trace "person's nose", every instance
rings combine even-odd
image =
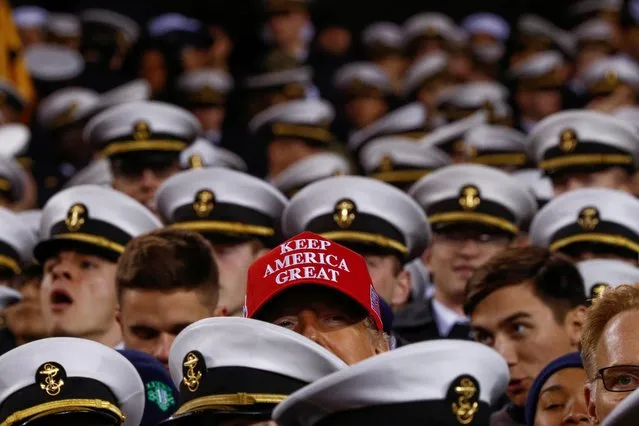
[[[471,238],[468,238],[462,242],[459,250],[459,254],[466,257],[474,257],[478,256],[480,252],[479,245],[477,241]]]
[[[319,343],[319,339],[320,333],[318,329],[318,320],[316,314],[311,311],[302,311],[299,316],[299,334],[304,336],[317,343]]]
[[[51,269],[51,274],[54,281],[61,279],[72,280],[74,272],[74,267],[73,269],[72,263],[64,259],[59,259],[53,266]]]
[[[580,395],[571,400],[566,408],[564,418],[561,425],[569,425],[590,424],[588,415],[587,414],[587,409],[584,398]]]
[[[170,347],[175,337],[163,332],[157,340],[154,350],[152,354],[156,359],[164,364],[167,364],[169,359]]]
[[[140,177],[140,182],[141,188],[148,192],[154,192],[158,185],[158,179],[154,171],[150,169],[144,169]]]
[[[506,361],[509,367],[515,365],[518,361],[518,357],[516,348],[514,343],[508,339],[497,337],[496,339],[494,348]]]

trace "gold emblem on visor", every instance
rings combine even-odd
[[[198,154],[194,154],[189,157],[188,162],[188,168],[191,169],[197,169],[202,168],[204,167],[204,163],[202,157]]]
[[[479,407],[477,400],[478,400],[478,387],[474,380],[468,377],[464,377],[454,386],[454,391],[457,396],[457,400],[452,405],[452,410],[456,417],[458,422],[463,425],[470,424],[473,420],[475,415],[478,411]]]
[[[380,162],[380,166],[379,167],[381,172],[388,172],[393,170],[393,163],[391,158],[389,155],[385,155],[381,160]]]
[[[46,392],[47,395],[52,396],[57,396],[60,392],[65,383],[64,378],[66,375],[63,368],[58,364],[51,362],[49,362],[44,364],[38,369],[37,378],[41,389]]]
[[[577,145],[578,141],[577,135],[574,129],[569,128],[563,130],[560,135],[560,140],[559,147],[562,152],[566,153],[574,151]]]
[[[597,283],[591,288],[590,295],[591,300],[594,301],[602,297],[604,293],[609,287],[609,285],[604,283]]]
[[[190,392],[195,392],[199,388],[200,384],[203,374],[200,368],[200,358],[197,353],[193,352],[189,352],[186,356],[183,363],[183,382],[184,384]]]
[[[196,193],[194,204],[193,202],[193,209],[198,217],[207,217],[214,208],[215,204],[215,196],[213,192],[208,190],[201,190]]]
[[[149,139],[150,135],[150,127],[148,122],[142,120],[138,121],[134,124],[133,135],[134,140],[145,140]]]
[[[333,216],[334,220],[339,227],[343,229],[348,228],[352,224],[356,217],[356,207],[353,201],[345,199],[337,202],[335,208]]]
[[[599,212],[597,208],[593,207],[584,207],[580,212],[578,218],[578,223],[581,228],[586,231],[593,231],[597,227],[600,222]]]
[[[460,194],[458,201],[463,210],[474,210],[480,205],[481,201],[479,190],[476,186],[470,185],[466,185],[461,189]]]
[[[68,230],[74,232],[79,230],[86,222],[87,210],[85,206],[81,204],[73,204],[69,209],[65,221]]]

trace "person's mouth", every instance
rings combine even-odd
[[[508,383],[508,387],[507,390],[509,394],[514,395],[519,394],[526,391],[525,383],[525,379],[513,379]]]
[[[61,313],[71,307],[73,303],[73,299],[68,291],[64,289],[55,289],[51,294],[51,298],[50,300],[53,313]]]
[[[453,268],[453,271],[459,276],[465,279],[467,279],[471,277],[475,270],[475,268],[469,265],[461,265]]]

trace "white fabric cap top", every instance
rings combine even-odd
[[[188,72],[181,75],[178,80],[177,85],[178,89],[186,93],[197,93],[205,89],[214,91],[222,94],[226,94],[232,90],[234,83],[232,76],[223,70],[215,69],[200,69],[200,70]]]
[[[629,250],[635,259],[639,250],[639,224],[636,219],[639,215],[639,200],[624,192],[609,189],[595,188],[585,188],[571,191],[556,197],[542,208],[531,223],[530,232],[531,243],[537,246],[547,248],[551,251],[564,251],[573,245],[586,244],[597,244],[618,249]]]
[[[285,239],[305,231],[314,232],[326,238],[348,246],[368,245],[373,251],[380,249],[397,252],[404,261],[409,261],[421,255],[430,242],[431,236],[430,228],[424,212],[416,202],[404,192],[390,185],[375,179],[357,176],[338,176],[321,180],[305,187],[292,198],[282,217],[282,227]],[[342,214],[346,213],[352,220],[340,220],[336,212]],[[321,217],[331,217],[329,221],[313,221]],[[366,219],[372,217],[378,220],[372,221]],[[388,225],[382,227],[381,222]]]
[[[296,68],[270,72],[247,77],[244,82],[245,87],[253,90],[279,86],[295,83],[304,84],[309,84],[312,82],[313,70],[310,66],[302,66]]]
[[[623,0],[581,0],[571,5],[570,10],[574,15],[580,15],[587,14],[591,12],[602,11],[609,11],[618,12],[621,8]]]
[[[537,200],[543,203],[553,198],[554,192],[551,179],[543,174],[542,170],[534,169],[526,169],[524,170],[519,170],[512,173],[512,176],[519,180],[520,182],[528,187]]]
[[[202,26],[202,23],[196,19],[190,18],[178,13],[166,13],[150,20],[147,25],[150,35],[154,37],[161,37],[172,32],[180,31],[181,32],[194,32],[199,31]]]
[[[328,122],[332,122],[335,116],[335,111],[331,104],[327,101],[320,99],[306,99],[302,100],[296,100],[272,106],[253,117],[249,123],[249,129],[254,134],[258,132],[263,126],[274,123],[300,124],[303,125],[323,125]]]
[[[349,150],[354,151],[361,149],[365,143],[376,137],[396,135],[404,135],[414,133],[421,137],[426,133],[427,115],[426,107],[421,102],[414,102],[391,111],[368,126],[352,134],[349,138],[347,146]]]
[[[616,109],[612,114],[614,116],[626,122],[639,130],[639,107],[633,106],[624,106]]]
[[[241,367],[275,373],[299,380],[307,383],[311,383],[329,374],[344,368],[346,364],[330,352],[309,339],[285,328],[265,322],[247,318],[217,317],[200,320],[188,326],[177,336],[171,347],[169,359],[170,372],[174,383],[178,389],[183,382],[183,364],[188,354],[196,350],[203,355],[204,366],[200,365],[199,368]]]
[[[61,337],[43,339],[20,346],[0,356],[0,405],[11,399],[15,404],[31,411],[30,415],[24,415],[23,421],[36,417],[66,412],[71,413],[74,409],[89,409],[93,411],[106,411],[111,415],[124,419],[122,426],[138,426],[142,420],[145,403],[145,390],[144,385],[135,367],[123,356],[111,348],[100,343],[85,339]],[[89,379],[99,382],[113,393],[114,400],[104,400],[104,395],[92,395],[91,391],[95,386],[86,386],[87,383],[70,381],[74,379]],[[67,403],[56,408],[51,408],[52,397],[65,390],[79,395],[86,394],[84,399],[69,399],[62,396],[54,401]],[[28,399],[29,391],[23,396],[18,393],[31,386],[38,390],[37,398],[31,392],[32,401]],[[0,418],[0,422],[7,420]]]
[[[18,214],[4,208],[0,208],[0,241],[11,248],[15,253],[2,252],[0,258],[0,267],[9,269],[16,275],[20,274],[23,266],[33,263],[33,250],[37,242],[36,236],[31,229]],[[16,259],[15,254],[19,255]]]
[[[418,90],[423,83],[433,77],[440,74],[448,69],[448,55],[441,53],[431,53],[416,61],[408,70],[404,79],[404,96],[408,96]]]
[[[517,23],[517,30],[525,35],[541,38],[548,39],[552,42],[565,53],[571,56],[575,53],[576,44],[573,34],[557,27],[549,21],[535,14],[524,14],[519,19]]]
[[[195,142],[189,147],[180,153],[180,164],[182,169],[190,169],[206,167],[219,167],[228,168],[245,172],[249,169],[246,162],[239,156],[231,151],[220,147],[214,146],[207,140],[202,138],[197,138]]]
[[[457,27],[453,20],[449,17],[440,13],[422,13],[413,16],[406,21],[403,25],[405,43],[407,43],[426,34],[438,35],[447,40],[454,39]]]
[[[107,187],[111,187],[113,180],[110,163],[108,159],[98,159],[93,161],[88,165],[74,174],[63,187],[66,188],[83,185],[95,185]]]
[[[390,22],[375,22],[366,27],[362,33],[362,41],[365,46],[369,47],[373,47],[376,45],[380,45],[395,49],[399,49],[403,48],[403,42],[404,40],[402,28],[397,24]]]
[[[602,58],[590,65],[584,72],[582,78],[588,92],[595,94],[612,92],[621,84],[628,84],[634,91],[639,92],[639,66],[633,60],[620,56],[615,57],[608,57]]]
[[[41,101],[38,107],[37,114],[37,118],[40,124],[48,130],[54,129],[77,122],[94,112],[98,104],[99,96],[97,92],[89,89],[77,87],[71,87],[62,89],[56,91]]]
[[[508,89],[504,86],[495,82],[473,82],[459,85],[453,90],[449,92],[445,92],[438,100],[438,104],[448,104],[458,108],[479,108],[483,106],[488,102],[495,104],[506,102],[509,94]]]
[[[573,32],[575,38],[577,42],[584,43],[596,41],[600,41],[614,43],[615,39],[615,29],[610,22],[601,18],[594,18],[596,19],[591,19],[579,25]]]
[[[501,17],[495,14],[489,13],[476,13],[465,18],[461,25],[462,28],[471,35],[484,34],[488,34],[499,41],[504,42],[510,37],[510,25]]]
[[[70,80],[78,76],[84,71],[85,65],[84,60],[80,53],[70,48],[58,45],[48,44],[41,44],[27,48],[24,53],[25,58],[29,72],[34,79],[48,82]]]
[[[18,291],[4,285],[0,285],[0,312],[6,307],[22,300],[22,294]]]
[[[639,162],[639,135],[635,129],[623,120],[604,113],[587,110],[566,110],[548,116],[535,125],[527,137],[531,157],[535,160],[539,168],[547,172],[566,167],[602,165],[633,167]],[[611,153],[611,148],[617,152]]]
[[[493,227],[516,235],[521,225],[533,218],[537,210],[537,203],[527,188],[510,175],[502,171],[488,166],[469,164],[460,164],[445,167],[435,171],[421,179],[409,190],[409,194],[418,202],[427,213],[430,222],[433,226],[463,223],[474,223]]]
[[[22,124],[16,123],[11,123],[0,126],[0,155],[6,157],[14,157],[25,154],[31,138],[31,133],[28,127]]]
[[[544,51],[532,55],[513,66],[510,71],[511,76],[516,79],[522,79],[539,77],[551,72],[564,64],[565,62],[562,54],[556,51]]]
[[[121,14],[105,9],[86,9],[80,16],[81,21],[88,23],[95,22],[113,27],[123,35],[130,44],[134,43],[138,38],[140,30],[138,24],[133,20]]]
[[[76,15],[65,13],[53,13],[49,15],[47,22],[47,30],[54,35],[58,37],[77,37],[81,35],[81,25],[80,20]]]
[[[497,167],[502,166],[506,166],[523,167],[527,162],[527,146],[525,142],[526,136],[524,133],[506,126],[496,125],[482,125],[475,128],[467,134],[464,140],[464,145],[467,157],[471,163],[483,164]]]
[[[601,296],[606,289],[615,287],[625,284],[634,284],[639,282],[639,270],[636,266],[624,261],[611,259],[594,259],[578,262],[576,265],[584,281],[584,285],[586,296],[593,300]]]
[[[304,187],[314,182],[327,178],[340,175],[351,175],[353,171],[350,162],[342,155],[331,152],[318,153],[298,161],[288,167],[276,176],[272,178],[272,184],[288,197],[292,196]]]
[[[464,424],[470,423],[477,414],[487,416],[490,407],[504,392],[509,379],[508,366],[498,353],[484,345],[475,342],[455,340],[439,340],[413,344],[373,357],[324,378],[294,393],[276,408],[272,417],[282,426],[312,426],[333,414],[350,410],[364,409],[373,406],[390,407],[394,404],[414,402],[442,401],[449,402],[445,407],[452,424],[463,423],[458,420],[461,413],[454,409],[459,395],[454,389],[463,384],[477,403],[479,410],[465,420]],[[428,424],[429,410],[421,406],[421,413],[413,416]]]
[[[419,143],[427,147],[432,147],[439,148],[450,153],[464,154],[465,152],[463,141],[466,135],[476,128],[487,123],[487,115],[485,111],[478,111],[468,117],[442,126],[437,128],[432,132],[423,138]],[[452,142],[453,146],[448,147]]]
[[[32,28],[38,28],[43,27],[46,23],[49,12],[46,10],[37,6],[21,6],[13,9],[12,13],[12,17],[16,27],[25,29]]]
[[[38,237],[40,229],[40,223],[42,216],[42,210],[36,209],[22,211],[16,213],[23,223],[31,230],[32,234]]]
[[[345,90],[356,82],[362,85],[371,86],[378,89],[384,94],[388,94],[392,93],[392,86],[389,78],[382,68],[373,63],[365,62],[356,62],[345,65],[337,70],[334,76],[333,83],[339,90]]]
[[[130,102],[143,101],[148,101],[151,97],[151,87],[149,82],[144,79],[137,79],[121,85],[101,94],[96,109],[98,111],[103,111],[112,107]]]

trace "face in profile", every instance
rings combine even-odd
[[[24,343],[41,338],[46,336],[47,332],[42,316],[42,309],[40,295],[41,275],[27,275],[14,278],[11,282],[12,287],[21,292],[23,298],[21,301],[6,308],[3,313],[6,321],[6,325],[16,339],[18,343]]]
[[[352,364],[389,350],[388,343],[381,332],[376,330],[369,319],[365,310],[345,296],[334,290],[317,286],[301,286],[288,289],[268,303],[255,317],[291,330],[312,340],[336,355],[348,364]]]

